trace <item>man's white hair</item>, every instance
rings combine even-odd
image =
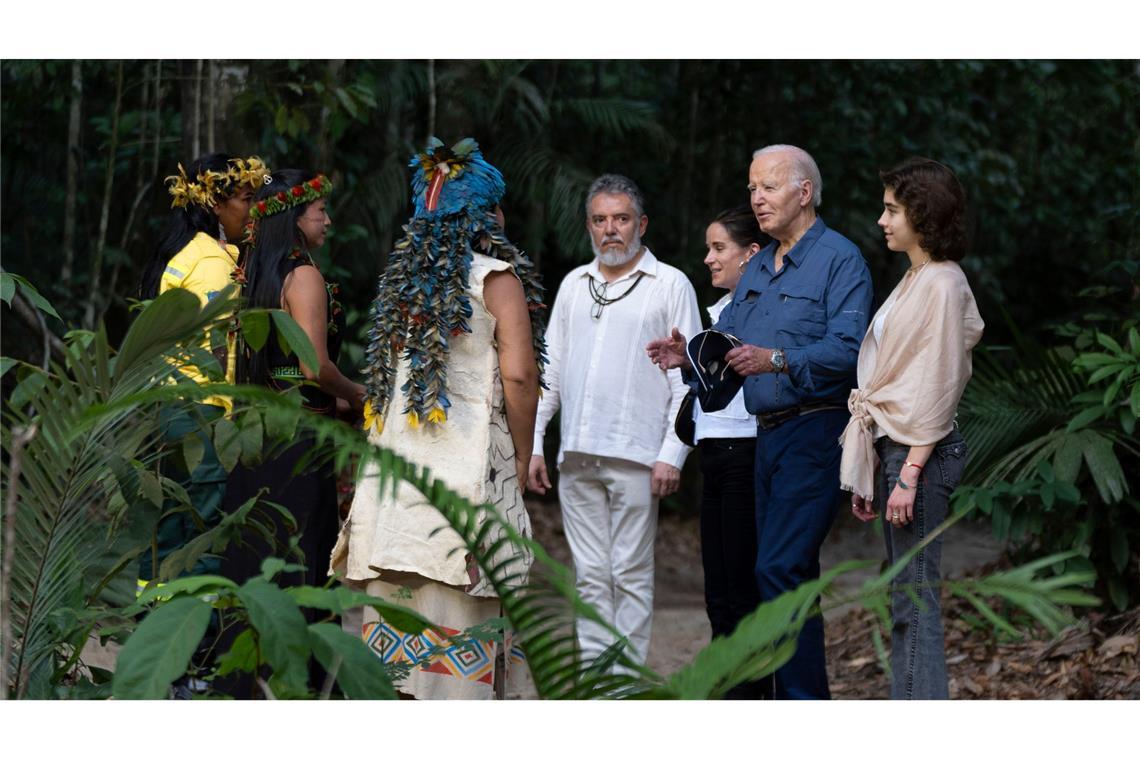
[[[822,195],[822,179],[816,162],[808,152],[796,146],[783,144],[767,145],[753,153],[753,159],[766,154],[785,152],[791,154],[791,180],[797,184],[806,179],[812,183],[812,205],[817,208],[821,205]]]

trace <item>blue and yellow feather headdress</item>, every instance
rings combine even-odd
[[[414,170],[412,184],[415,218],[443,217],[466,211],[488,211],[494,208],[505,193],[506,186],[500,171],[485,160],[475,140],[471,138],[462,139],[448,150],[440,140],[433,137],[424,151],[412,157],[408,167]]]
[[[408,400],[404,410],[413,426],[445,423],[450,405],[447,392],[449,340],[471,331],[468,322],[472,312],[467,290],[472,256],[477,251],[510,263],[523,285],[530,309],[534,347],[540,373],[546,362],[542,290],[532,262],[507,239],[493,212],[507,189],[501,173],[485,160],[475,140],[467,138],[448,148],[433,136],[425,150],[410,158],[414,212],[379,279],[377,296],[373,303],[367,351],[365,425],[370,430],[381,430],[392,397],[397,364],[402,361],[408,365],[408,381],[400,388]]]

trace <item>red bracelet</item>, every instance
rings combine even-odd
[[[914,462],[908,460],[904,462],[904,467],[908,466],[916,468],[921,472],[923,470],[923,466]]]

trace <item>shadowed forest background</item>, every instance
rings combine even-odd
[[[126,329],[128,303],[170,203],[161,180],[200,153],[215,151],[260,155],[274,168],[293,166],[328,172],[337,186],[329,206],[334,225],[324,252],[330,278],[341,282],[355,335],[344,366],[359,365],[364,313],[380,270],[409,208],[407,160],[433,133],[448,143],[472,135],[508,180],[505,208],[509,233],[539,264],[551,301],[563,274],[590,256],[583,221],[584,192],[591,178],[607,170],[624,173],[641,183],[651,223],[645,239],[658,255],[688,273],[704,303],[716,297],[702,264],[704,227],[717,211],[745,201],[750,152],[767,143],[790,142],[812,151],[823,173],[823,218],[859,245],[871,266],[878,301],[887,295],[903,263],[888,255],[875,222],[882,208],[878,171],[913,153],[949,164],[963,179],[971,202],[974,242],[964,264],[976,292],[991,344],[1009,337],[1000,308],[1027,334],[1070,317],[1081,308],[1076,295],[1106,264],[1136,255],[1140,175],[1137,111],[1138,69],[1134,61],[537,61],[213,61],[7,61],[3,63],[2,218],[4,268],[30,278],[69,323],[88,327],[105,318],[113,342]],[[4,320],[6,352],[35,360],[36,345],[21,322]]]
[[[945,162],[961,177],[969,197],[973,242],[963,263],[987,327],[961,413],[972,456],[961,496],[993,523],[994,535],[1037,556],[1047,551],[1078,550],[1068,567],[1096,567],[1099,592],[1119,610],[1136,603],[1140,533],[1135,425],[1140,409],[1140,338],[1136,337],[1140,194],[1140,68],[1136,61],[443,61],[9,60],[2,63],[2,155],[0,177],[3,270],[26,277],[60,313],[42,323],[24,291],[4,292],[3,355],[37,365],[65,331],[106,325],[110,345],[118,345],[130,324],[139,276],[170,207],[163,179],[198,155],[215,151],[261,156],[273,169],[293,167],[326,172],[336,185],[328,206],[334,225],[318,258],[327,279],[339,282],[349,325],[340,366],[350,376],[358,375],[376,279],[409,214],[408,159],[434,134],[448,144],[473,136],[507,180],[507,232],[538,264],[551,305],[563,275],[590,257],[582,204],[589,181],[603,172],[625,173],[641,184],[650,221],[645,241],[659,257],[688,273],[704,306],[717,298],[703,263],[705,225],[719,210],[747,202],[747,170],[753,150],[770,143],[794,143],[812,152],[823,174],[821,217],[860,246],[870,266],[878,305],[900,277],[906,260],[887,251],[875,221],[881,212],[880,171],[915,153]],[[664,502],[665,510],[695,513],[699,486],[695,455],[687,463],[682,491]],[[6,360],[2,381],[8,399],[19,379]],[[557,446],[557,425],[550,426],[548,457]]]

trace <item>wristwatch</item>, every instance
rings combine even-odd
[[[786,359],[782,349],[777,348],[772,350],[770,361],[774,372],[778,373],[783,371],[786,366]]]

